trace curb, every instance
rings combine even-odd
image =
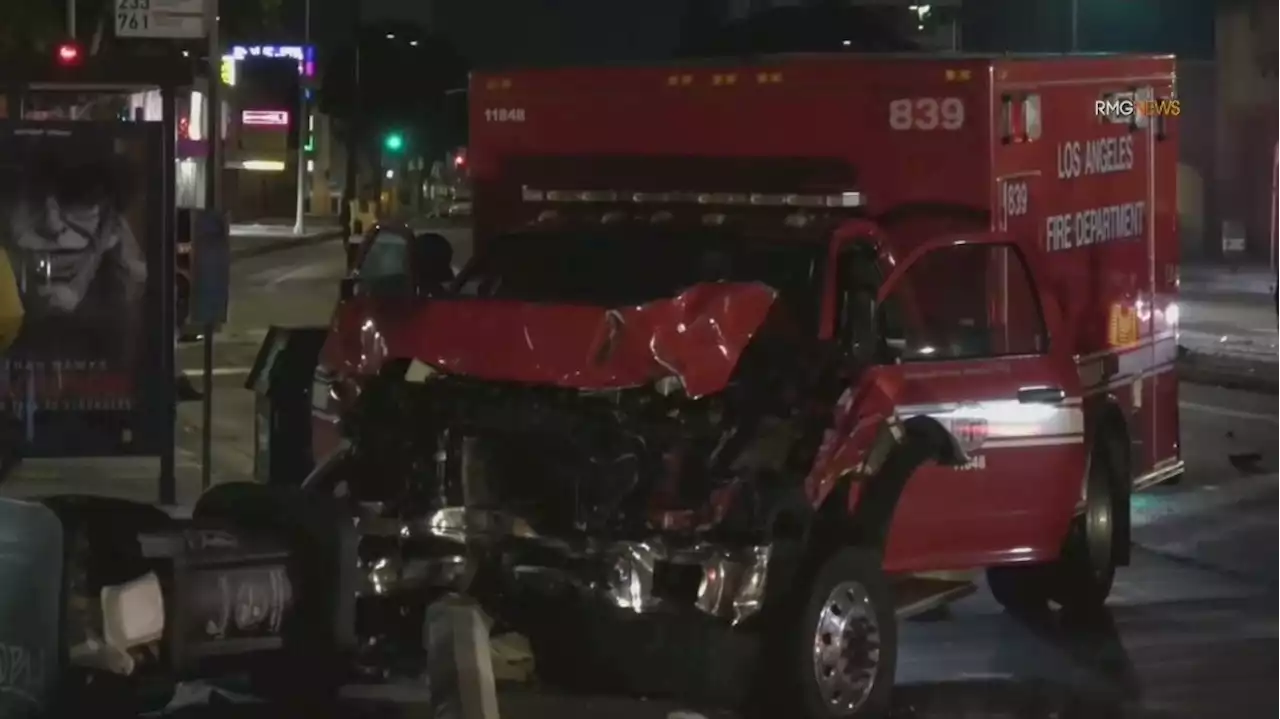
[[[1272,290],[1260,291],[1228,287],[1216,289],[1179,289],[1179,298],[1195,302],[1220,302],[1225,301],[1236,303],[1260,306],[1272,306],[1275,300]]]
[[[1200,353],[1188,352],[1179,357],[1177,364],[1178,377],[1183,382],[1215,386],[1264,394],[1280,394],[1280,367],[1273,361],[1219,357]]]
[[[251,246],[231,250],[231,260],[237,260],[258,257],[290,249],[323,243],[340,237],[344,234],[341,229],[334,229],[316,234],[299,237],[290,237],[279,240],[265,240]]]

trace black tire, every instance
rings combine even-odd
[[[789,621],[778,623],[776,631],[786,632],[774,646],[779,649],[772,667],[779,672],[769,684],[770,691],[777,688],[777,677],[783,677],[786,687],[769,708],[778,712],[772,716],[787,716],[805,719],[868,719],[886,716],[890,709],[897,659],[897,625],[891,589],[882,570],[879,553],[847,546],[830,555],[817,569],[807,593],[798,592]],[[837,637],[820,630],[825,621],[831,629],[853,609],[860,609],[863,616],[855,621],[843,640],[859,643],[839,653],[845,659],[852,650],[863,665],[863,679],[870,679],[865,689],[857,688],[858,695],[844,695],[850,703],[844,706],[833,705],[832,694],[819,683],[818,674],[839,672],[832,664],[823,664],[815,652],[815,642],[842,641]]]
[[[1111,591],[1116,573],[1116,543],[1122,515],[1127,516],[1129,510],[1127,486],[1129,473],[1124,469],[1124,453],[1116,439],[1102,435],[1094,444],[1086,485],[1084,513],[1073,520],[1060,557],[1051,566],[1051,598],[1065,610],[1089,612],[1102,607]]]
[[[1051,601],[1070,611],[1090,611],[1101,607],[1110,593],[1116,570],[1116,543],[1122,515],[1127,515],[1128,509],[1123,453],[1117,441],[1110,437],[1101,437],[1094,443],[1086,480],[1084,512],[1073,519],[1058,559],[1046,564],[993,567],[987,570],[988,585],[994,598],[1010,613],[1021,616],[1035,616],[1048,610]]]
[[[1049,598],[1051,591],[1049,580],[1049,567],[1045,565],[1017,565],[987,568],[986,575],[989,590],[998,603],[1010,614],[1021,617],[1032,618],[1047,613],[1049,609]]]

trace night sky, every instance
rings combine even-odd
[[[312,34],[319,42],[338,42],[351,31],[349,3],[360,2],[364,22],[394,19],[414,21],[449,38],[476,67],[513,64],[532,64],[613,60],[641,60],[667,56],[677,42],[685,0],[312,0]],[[301,28],[302,0],[287,0],[286,23],[294,28]]]
[[[312,0],[313,36],[321,43],[341,42],[351,35],[351,6],[359,2],[365,24],[390,19],[409,20],[447,37],[476,68],[511,65],[641,61],[669,57],[678,42],[681,22],[691,1],[757,7],[798,4],[799,0]],[[1213,0],[1079,0],[1080,50],[1177,52],[1180,56],[1209,57],[1213,46]],[[966,46],[976,50],[1065,51],[1066,0],[983,0],[974,6],[990,12],[974,12],[965,29]],[[300,40],[303,0],[286,0],[286,31],[278,38],[262,38],[262,42]]]

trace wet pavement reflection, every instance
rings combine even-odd
[[[1263,719],[1278,716],[1275,596],[1258,594],[1139,605],[1123,604],[1113,610],[1084,615],[1050,613],[1034,618],[1017,618],[991,611],[980,602],[933,619],[905,623],[892,719]],[[742,719],[731,712],[690,709],[671,702],[607,697],[564,697],[524,689],[503,692],[501,719]],[[189,708],[166,716],[211,719],[279,716],[279,709],[263,705]],[[329,715],[334,719],[424,717],[422,705]]]
[[[987,668],[988,676],[974,675],[950,680],[901,684],[895,696],[893,719],[940,719],[980,717],[1019,719],[1118,719],[1137,715],[1131,712],[1140,703],[1140,686],[1111,613],[1105,610],[1086,614],[1047,613],[1037,617],[1008,618],[1008,625],[994,635],[994,646]],[[1027,670],[1045,669],[1043,657],[1056,654],[1053,669],[1027,674]]]
[[[1181,567],[1160,558],[1145,557],[1141,585],[1120,587],[1115,609],[1091,616],[1048,615],[1037,619],[1016,619],[985,607],[964,607],[945,620],[928,624],[910,623],[904,626],[895,718],[927,719],[996,717],[1062,719],[1255,719],[1277,717],[1277,645],[1276,596],[1268,589],[1260,589],[1199,569]],[[1166,600],[1133,602],[1144,591],[1168,595]]]

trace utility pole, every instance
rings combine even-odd
[[[301,235],[305,231],[304,214],[305,180],[307,175],[306,164],[306,148],[310,131],[307,95],[307,77],[303,73],[300,85],[300,109],[298,117],[297,185],[294,234]],[[304,0],[304,58],[310,43],[311,0]]]
[[[351,204],[356,198],[356,187],[358,179],[358,158],[363,129],[363,122],[361,106],[361,44],[362,34],[360,5],[363,0],[349,0],[352,13],[352,26],[354,30],[354,47],[351,115],[348,122],[345,152],[345,173],[341,207],[339,208],[341,223],[348,240],[353,226]]]
[[[1074,53],[1079,51],[1079,7],[1078,0],[1070,0],[1070,52]]]
[[[222,153],[221,53],[219,35],[219,11],[218,0],[205,0],[205,23],[208,40],[206,110],[205,114],[207,151],[206,166],[205,208],[207,212],[222,212]],[[203,357],[202,388],[203,394],[201,452],[201,478],[202,490],[211,486],[212,450],[213,347],[215,326],[208,322],[202,329]]]

